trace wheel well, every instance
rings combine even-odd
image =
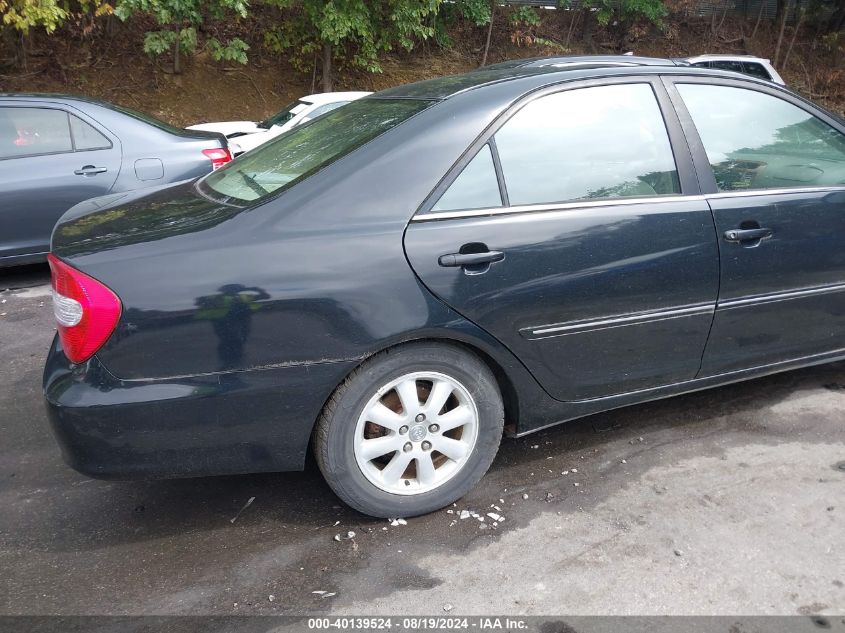
[[[469,343],[449,338],[423,337],[414,339],[407,339],[382,348],[363,358],[347,372],[323,404],[320,410],[321,414],[336,389],[357,369],[364,363],[374,356],[383,352],[398,348],[409,343],[430,342],[454,346],[474,354],[480,358],[493,374],[502,397],[505,415],[505,435],[515,435],[518,425],[519,408],[517,392],[511,380],[503,368],[494,358],[478,347]],[[308,453],[313,453],[313,431],[310,443],[309,441]],[[314,429],[318,418],[314,420]]]

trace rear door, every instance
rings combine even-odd
[[[121,164],[120,148],[116,139],[108,132],[98,128],[81,113],[53,105],[34,103],[23,105],[0,100],[0,228],[0,257],[42,254],[48,250],[51,232],[58,218],[69,208],[79,202],[109,192],[118,174]]]
[[[831,118],[784,90],[739,81],[675,79],[673,94],[692,146],[702,148],[696,154],[700,174],[708,174],[708,181],[702,180],[715,220],[720,245],[721,281],[718,306],[700,375],[708,376],[845,350],[845,140],[845,130]]]
[[[692,379],[698,371],[716,300],[718,279],[718,251],[710,209],[699,193],[689,153],[675,115],[658,80],[628,78],[624,81],[585,82],[531,96],[511,109],[494,130],[475,142],[407,228],[405,244],[410,263],[425,284],[446,303],[497,338],[521,359],[551,395],[562,400],[592,399]]]

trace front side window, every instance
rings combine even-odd
[[[15,107],[1,107],[0,112],[0,158],[5,158],[73,151],[73,147],[68,118],[68,114],[62,110],[47,108]]]
[[[510,204],[518,205],[561,202],[588,199],[680,194],[679,179],[667,131],[651,85],[642,83],[613,85],[569,90],[536,99],[517,112],[496,134],[496,142]]]
[[[845,135],[805,110],[775,96],[743,88],[697,84],[678,84],[678,88],[701,138],[720,191],[733,191],[778,188],[841,185],[845,184]]]
[[[431,105],[429,101],[405,99],[370,99],[356,101],[343,108],[339,108],[306,125],[297,127],[258,147],[201,180],[197,186],[210,195],[238,202],[250,202],[262,199],[305,178],[403,122]]]
[[[444,211],[489,208],[501,206],[502,202],[490,146],[485,144],[482,148],[453,182],[431,210],[434,211]]]

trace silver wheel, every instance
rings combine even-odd
[[[453,378],[438,372],[416,372],[401,376],[380,388],[365,406],[357,422],[354,437],[354,454],[359,468],[366,478],[380,489],[393,494],[412,495],[428,492],[438,487],[456,475],[466,463],[475,446],[478,435],[478,409],[468,390]]]

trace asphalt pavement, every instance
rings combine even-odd
[[[147,482],[105,482],[88,479],[65,466],[50,432],[42,404],[41,369],[54,330],[46,266],[0,271],[0,614],[455,614],[845,614],[845,363],[822,366],[598,415],[517,440],[506,439],[490,472],[468,496],[449,509],[394,524],[365,517],[340,505],[311,462],[305,472]]]

